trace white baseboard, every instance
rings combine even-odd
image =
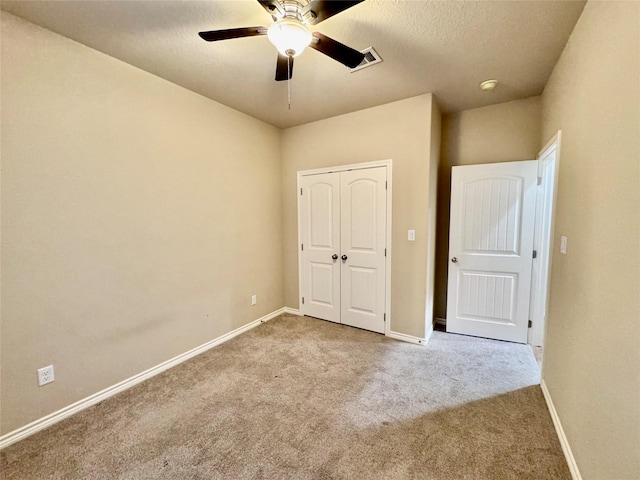
[[[284,307],[283,312],[283,313],[295,315],[302,316],[301,310],[288,307]]]
[[[426,338],[421,338],[401,333],[392,331],[388,331],[385,335],[390,338],[411,343],[422,345],[426,345],[430,338],[433,331],[432,328],[427,334]]]
[[[0,450],[37,432],[44,429],[102,401],[134,386],[160,373],[231,339],[286,312],[284,307],[197,347],[118,383],[48,415],[6,434],[0,437]]]
[[[572,477],[575,480],[582,480],[582,477],[580,473],[574,456],[558,415],[547,387],[543,378],[540,385],[549,411],[559,439],[561,445]]]
[[[428,324],[428,329],[426,333],[425,338],[423,343],[426,344],[428,343],[432,336],[434,331],[434,325],[431,323]]]

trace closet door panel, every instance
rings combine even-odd
[[[355,170],[340,173],[341,220],[340,225],[341,250],[341,323],[377,332],[384,334],[385,289],[386,205],[386,167],[378,167],[369,169]]]
[[[302,295],[305,300],[301,310],[307,315],[340,323],[340,265],[339,261],[340,247],[340,174],[328,173],[301,177],[302,199],[302,213],[301,217],[302,227]]]

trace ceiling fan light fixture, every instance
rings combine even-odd
[[[269,40],[277,49],[282,55],[295,57],[301,54],[306,47],[311,43],[312,37],[311,32],[299,21],[295,19],[285,18],[274,23],[268,28],[267,35]]]

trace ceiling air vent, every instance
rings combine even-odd
[[[373,65],[379,63],[383,61],[379,54],[375,51],[373,47],[370,47],[360,51],[365,55],[363,61],[359,65],[354,68],[346,68],[352,73],[362,69]]]

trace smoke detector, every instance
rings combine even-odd
[[[491,80],[482,81],[484,82],[480,83],[480,88],[485,91],[493,90],[497,85],[498,81],[494,79],[489,79]]]

